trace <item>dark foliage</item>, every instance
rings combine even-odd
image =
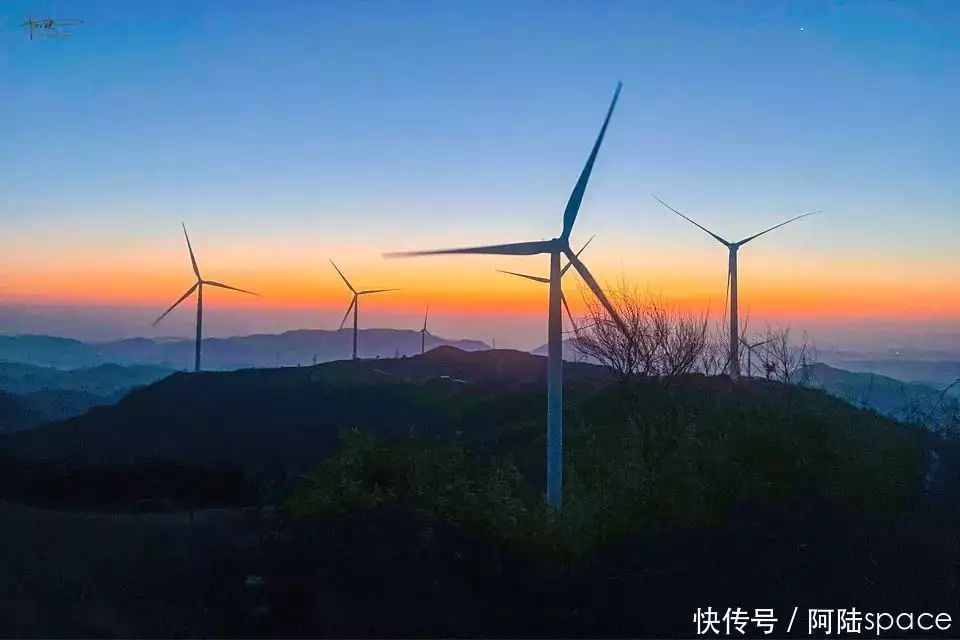
[[[123,575],[95,567],[79,570],[67,559],[62,570],[98,586],[128,579],[140,597],[159,599],[172,624],[164,626],[136,607],[97,627],[86,611],[125,611],[133,596],[105,589],[95,604],[70,602],[77,620],[61,619],[52,633],[72,636],[93,628],[99,635],[336,636],[690,636],[696,607],[849,606],[895,609],[948,609],[956,600],[960,490],[960,444],[831,398],[821,391],[756,380],[734,383],[725,377],[681,376],[668,389],[653,379],[614,386],[598,367],[572,367],[567,389],[565,506],[555,512],[542,503],[544,436],[542,380],[528,378],[543,360],[488,354],[440,354],[391,362],[334,363],[314,368],[173,377],[86,417],[0,440],[8,475],[59,469],[41,484],[81,500],[92,494],[122,510],[140,499],[169,500],[171,505],[236,504],[255,499],[250,483],[259,490],[261,508],[216,515],[217,545],[193,542],[193,520],[157,552],[163,560],[148,562],[133,550],[150,536],[140,520],[96,521],[128,545]],[[29,593],[5,602],[31,602],[42,612],[63,589],[28,579]],[[70,527],[46,531],[53,551],[71,544]],[[40,575],[39,562],[18,565],[26,578]],[[130,577],[153,571],[142,584]],[[110,486],[132,481],[131,489]]]
[[[192,509],[213,506],[238,506],[256,504],[259,498],[257,490],[240,471],[197,468],[179,464],[155,462],[151,463],[76,468],[35,467],[28,472],[13,475],[8,468],[5,474],[10,497],[20,501],[49,507],[127,511],[146,511]]]

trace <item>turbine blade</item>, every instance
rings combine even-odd
[[[742,245],[756,238],[792,222],[811,215],[822,212],[822,210],[817,210],[794,217],[763,231],[738,242],[737,245]]]
[[[331,259],[330,261],[333,266],[345,283],[349,290],[355,294],[357,293],[356,291],[349,282],[341,271],[337,266]]]
[[[350,304],[347,309],[339,328],[342,329],[357,300],[357,294],[355,294],[352,299]]]
[[[534,255],[552,252],[556,247],[556,241],[542,241],[515,243],[474,247],[458,248],[423,251],[405,252],[398,252],[383,254],[386,258],[452,254],[481,254],[504,255]]]
[[[610,315],[613,320],[624,333],[624,335],[629,335],[629,331],[609,301],[598,283],[578,256],[568,249],[566,252],[571,263]]]
[[[200,286],[200,282],[197,282],[156,320],[152,324],[152,326],[156,326],[160,322],[170,313],[185,300]]]
[[[573,227],[598,153],[621,90],[623,84],[618,82],[611,103],[597,138],[568,202],[564,213],[562,238],[568,238]]]
[[[423,330],[425,333],[427,330],[427,323],[429,312],[429,306],[427,306],[424,319]]]
[[[731,243],[711,231],[693,220],[666,203],[654,194],[651,194],[654,198],[664,206],[710,235],[724,245],[729,247]]]
[[[203,281],[203,283],[215,287],[222,288],[254,296],[261,297],[260,294],[228,285],[219,282],[213,281]]]
[[[531,280],[536,282],[549,284],[550,280],[547,278],[519,273],[510,271],[496,270],[497,272]]]
[[[564,295],[561,290],[561,300],[566,311],[566,313],[572,328],[576,328],[576,324],[567,301]]]
[[[184,223],[182,221],[182,225],[188,247],[189,252],[192,265],[195,274],[198,279],[202,279],[200,272],[189,237]]]
[[[592,241],[595,237],[595,235],[590,237],[587,241],[575,255],[580,256],[582,253]],[[568,262],[561,270],[561,278],[568,271],[572,263]]]
[[[389,288],[391,289],[386,289],[366,290],[358,292],[356,295],[364,295],[386,292],[396,291],[400,289],[394,288]]]

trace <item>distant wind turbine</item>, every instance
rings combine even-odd
[[[566,255],[570,262],[607,310],[611,317],[622,326],[618,316],[598,283],[584,264],[570,247],[569,239],[592,171],[607,128],[619,96],[622,84],[618,84],[599,133],[564,211],[562,232],[559,236],[551,240],[515,243],[487,246],[387,254],[387,257],[455,254],[532,255],[548,254],[550,258],[548,333],[547,452],[547,501],[556,508],[562,504],[562,477],[563,471],[562,336],[561,297],[561,255]]]
[[[182,222],[183,229],[187,244],[193,270],[196,277],[196,282],[186,293],[156,320],[152,325],[155,326],[196,291],[197,295],[197,309],[195,355],[195,371],[199,372],[201,368],[202,329],[203,319],[203,287],[207,285],[239,292],[259,297],[259,294],[217,282],[203,279],[200,272],[185,226]]]
[[[770,342],[773,339],[767,339],[750,344],[741,338],[741,343],[747,351],[747,378],[752,377],[752,356],[753,350],[757,347],[762,346]]]
[[[351,302],[344,316],[339,328],[342,329],[352,310],[353,313],[352,359],[357,360],[358,328],[358,317],[359,297],[365,295],[394,291],[399,289],[381,289],[357,291],[350,283],[335,263],[331,260],[331,263],[346,285],[353,295]]]
[[[503,270],[496,270],[500,273],[519,277],[541,283],[549,284],[551,279],[544,277],[536,276],[509,271]],[[560,298],[572,328],[576,327],[575,321],[561,287]],[[592,236],[575,255],[579,257],[596,236]],[[572,265],[570,261],[561,269],[560,276],[561,282],[563,277]]]
[[[666,203],[654,194],[653,197],[661,204],[708,234],[729,249],[727,289],[727,295],[729,299],[730,323],[730,342],[729,349],[730,371],[731,377],[737,378],[740,372],[739,363],[739,349],[738,284],[737,256],[739,248],[754,239],[792,222],[823,211],[819,210],[796,216],[763,231],[736,242],[730,242],[709,230]]]
[[[422,330],[420,331],[421,337],[421,354],[425,353],[425,338],[429,333],[427,329],[427,323],[429,311],[429,305],[426,309],[423,326]]]

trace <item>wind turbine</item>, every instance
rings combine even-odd
[[[388,257],[451,254],[534,255],[548,254],[550,259],[548,333],[547,418],[547,501],[558,508],[562,503],[563,442],[562,389],[562,334],[560,268],[561,255],[566,255],[570,262],[607,310],[613,320],[623,327],[622,323],[595,278],[570,247],[569,239],[597,156],[622,86],[618,83],[600,131],[564,210],[562,231],[559,236],[550,240],[512,243],[499,245],[387,254]]]
[[[821,212],[822,210],[813,211],[789,219],[765,230],[736,242],[730,242],[709,230],[666,203],[654,194],[654,198],[664,206],[702,230],[729,249],[727,294],[729,298],[730,324],[730,345],[729,349],[730,373],[735,379],[740,374],[738,346],[739,342],[738,292],[738,265],[737,258],[739,248],[754,239],[799,219]]]
[[[357,360],[358,328],[358,309],[360,296],[392,291],[396,291],[398,289],[381,289],[357,291],[350,283],[335,263],[331,259],[331,263],[348,288],[353,293],[353,297],[339,328],[342,329],[349,315],[353,311],[352,359]]]
[[[429,311],[429,306],[427,306],[425,314],[423,327],[420,332],[421,336],[421,354],[425,353],[425,338],[429,333],[427,329],[427,323]]]
[[[741,338],[741,343],[747,351],[747,378],[752,377],[752,353],[755,348],[769,343],[772,339],[767,339],[750,344]]]
[[[502,270],[496,270],[500,273],[519,277],[541,283],[549,284],[551,279],[543,277]],[[577,326],[561,287],[560,298],[569,320],[572,327]],[[579,257],[596,236],[592,236],[581,248],[575,255]],[[570,261],[561,269],[560,276],[561,282],[563,277],[572,265]]]
[[[185,226],[182,222],[183,229],[187,244],[193,270],[197,280],[192,287],[154,322],[152,326],[155,326],[196,291],[197,295],[197,310],[195,356],[195,371],[199,372],[201,368],[201,355],[203,312],[203,286],[208,285],[213,287],[226,289],[243,293],[250,295],[259,296],[259,294],[214,281],[204,280],[201,275]]]

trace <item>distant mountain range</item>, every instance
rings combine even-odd
[[[36,335],[0,336],[0,393],[0,429],[13,430],[80,415],[92,407],[118,402],[129,390],[156,382],[175,370],[188,369],[192,366],[194,342],[187,339],[132,339],[101,343],[87,343],[71,339]],[[814,385],[859,407],[869,408],[902,421],[917,421],[935,427],[960,405],[960,387],[945,395],[939,391],[960,376],[960,362],[880,360],[876,361],[852,361],[836,367],[821,363],[810,368]],[[262,334],[228,338],[211,338],[204,341],[204,367],[209,370],[293,367],[350,359],[352,331],[299,330],[278,334]],[[393,361],[420,354],[420,334],[415,330],[369,329],[359,332],[360,356],[367,360]],[[490,350],[484,342],[472,340],[451,340],[428,335],[425,345],[428,351],[444,346],[455,347],[455,353]],[[585,362],[569,340],[563,342],[564,359],[570,362]],[[529,361],[530,376],[544,364],[539,357]],[[546,355],[546,344],[531,352],[535,355]],[[498,358],[502,363],[503,353],[520,353],[500,350]]]
[[[832,363],[837,366],[853,372],[872,373],[887,376],[908,382],[915,382],[941,388],[954,382],[960,377],[960,361],[952,360],[916,360],[882,359],[880,360],[842,360]]]
[[[932,428],[943,424],[944,419],[960,411],[960,401],[955,397],[926,384],[905,382],[886,376],[871,373],[847,371],[819,363],[809,368],[810,386],[821,389],[857,407],[871,409],[899,421],[920,423]]]
[[[174,369],[186,369],[193,366],[194,341],[187,339],[156,339],[138,338],[102,343],[87,343],[71,339],[36,335],[0,336],[0,360],[64,369],[73,369],[111,363],[126,365],[151,365]],[[203,343],[203,361],[205,368],[223,370],[262,367],[299,366],[350,358],[353,332],[345,329],[337,331],[315,330],[299,330],[276,334],[262,334],[239,337],[205,339]],[[366,329],[359,332],[359,355],[363,358],[388,358],[420,354],[421,340],[419,332],[414,330]],[[484,342],[473,340],[454,340],[428,335],[425,342],[427,350],[443,345],[454,346],[466,352],[489,349]]]
[[[595,360],[584,355],[577,349],[572,339],[566,339],[562,341],[562,355],[564,360],[572,362],[590,362],[596,364]],[[544,344],[531,351],[532,354],[544,356],[548,355],[548,344]]]
[[[0,433],[24,429],[46,423],[81,415],[93,407],[116,403],[132,389],[149,385],[169,375],[173,370],[150,366],[138,366],[128,367],[112,364],[100,365],[95,367],[65,370],[20,363],[0,362]]]

